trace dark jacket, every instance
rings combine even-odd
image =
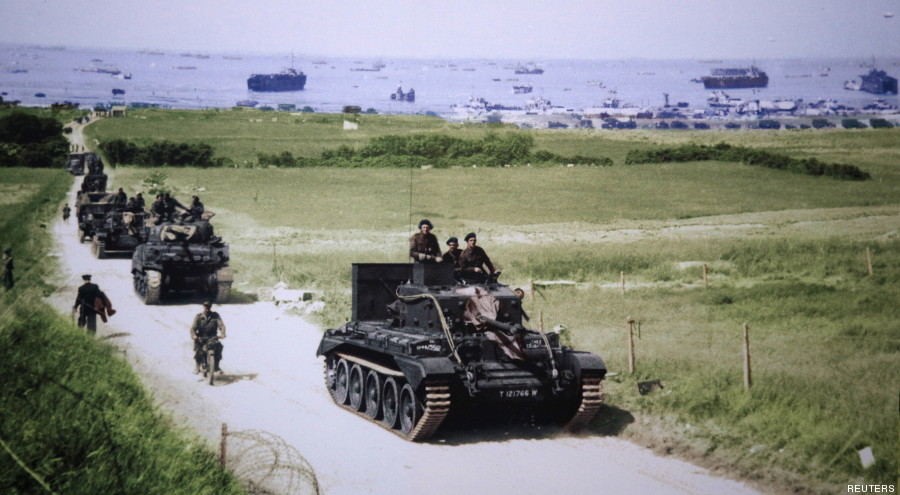
[[[433,233],[425,234],[419,232],[410,237],[410,249],[409,254],[411,258],[416,261],[421,261],[419,258],[419,254],[431,257],[431,262],[436,257],[441,257],[440,246],[436,237]]]
[[[495,272],[494,266],[484,250],[479,246],[475,246],[473,247],[467,247],[460,256],[459,265],[462,271],[474,271],[475,268],[479,268],[483,270],[486,266],[489,274]]]
[[[96,300],[100,295],[101,291],[98,285],[88,282],[78,288],[76,299],[73,309],[80,309],[83,311],[89,310],[93,313]]]
[[[190,330],[192,339],[196,337],[201,338],[210,338],[216,336],[219,330],[224,337],[225,333],[225,326],[223,321],[217,312],[211,311],[209,313],[203,312],[196,315]]]
[[[463,251],[459,249],[454,250],[449,250],[443,254],[443,263],[450,263],[454,265],[458,269],[460,265],[460,258]]]

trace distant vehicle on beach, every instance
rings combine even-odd
[[[252,91],[261,92],[273,92],[296,91],[303,90],[307,79],[305,74],[301,71],[299,72],[292,68],[289,68],[280,73],[274,74],[254,74],[249,77],[247,81],[248,89]]]
[[[769,79],[766,73],[755,66],[747,68],[717,68],[712,70],[710,76],[704,76],[701,79],[706,89],[730,89],[753,88],[760,88],[767,87]]]

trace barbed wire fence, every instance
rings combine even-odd
[[[248,495],[301,495],[312,494],[316,495],[320,493],[318,481],[314,470],[307,460],[293,447],[280,437],[271,433],[259,430],[230,431],[223,422],[220,449],[220,462],[236,476]]]

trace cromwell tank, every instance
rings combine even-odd
[[[456,282],[451,264],[353,264],[351,321],[339,328],[326,330],[316,354],[325,358],[325,384],[336,404],[376,423],[410,441],[423,441],[435,432],[449,415],[468,418],[523,415],[563,424],[569,430],[579,430],[596,414],[603,402],[602,382],[607,370],[600,356],[560,346],[558,334],[525,329],[520,299],[506,286],[495,281],[466,285]]]
[[[146,304],[158,304],[162,298],[172,295],[190,293],[223,302],[229,298],[234,274],[229,264],[229,246],[214,234],[212,225],[204,220],[191,223],[163,223],[148,229],[146,242],[135,249],[132,258],[132,271],[135,291]]]

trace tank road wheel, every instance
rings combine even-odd
[[[217,303],[224,303],[229,299],[232,285],[234,279],[233,270],[231,267],[223,267],[216,272],[216,292],[215,299]]]
[[[335,402],[342,405],[347,403],[349,388],[349,367],[347,361],[344,359],[340,359],[336,366],[334,374],[334,382],[332,390],[332,395]]]
[[[383,386],[382,401],[383,421],[386,426],[390,428],[394,428],[397,422],[399,409],[399,394],[396,381],[393,377],[388,377]]]
[[[361,411],[365,404],[363,400],[364,378],[364,373],[361,366],[358,364],[354,364],[350,371],[348,383],[349,406],[355,411]]]
[[[410,435],[421,416],[421,408],[416,400],[415,393],[412,387],[407,382],[403,387],[400,393],[399,409],[400,423],[400,431],[405,435]]]
[[[363,391],[363,395],[365,403],[365,413],[369,418],[378,419],[381,415],[381,391],[382,379],[376,371],[369,371],[366,377]]]
[[[158,304],[161,298],[162,288],[162,276],[160,272],[152,270],[145,272],[144,282],[145,280],[145,288],[142,295],[145,303],[149,305]]]
[[[93,253],[97,259],[105,259],[106,257],[105,242],[100,240],[95,237],[92,242],[92,249]]]

